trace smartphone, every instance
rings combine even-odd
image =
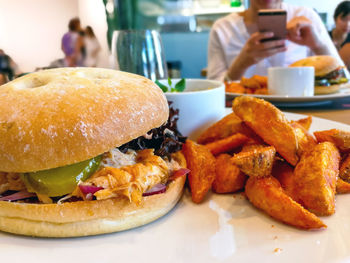
[[[274,36],[271,38],[264,39],[260,42],[270,41],[271,40],[275,40],[286,39],[287,32],[286,25],[286,11],[281,9],[263,9],[258,11],[258,28],[259,32],[273,32]]]

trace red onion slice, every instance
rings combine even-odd
[[[143,196],[148,196],[156,194],[164,193],[166,190],[166,185],[162,184],[157,184],[154,186],[149,190],[144,193],[143,192]]]
[[[79,187],[82,193],[85,195],[91,194],[92,195],[98,191],[104,189],[103,187],[99,187],[91,185],[86,185],[80,184]]]
[[[37,196],[36,195],[35,193],[30,193],[26,191],[22,191],[6,196],[0,197],[0,201],[14,201],[28,198],[33,197]]]
[[[190,170],[186,168],[182,168],[178,170],[173,172],[173,173],[169,178],[169,180],[174,180],[179,177],[186,175],[190,172]]]

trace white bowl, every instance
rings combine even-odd
[[[201,79],[186,79],[186,89],[182,92],[166,92],[165,95],[168,101],[174,102],[170,105],[175,109],[179,109],[178,129],[184,136],[188,136],[191,140],[196,140],[201,133],[212,124],[222,118],[225,114],[225,90],[224,83],[217,81]],[[167,85],[167,80],[160,80],[162,84]],[[173,79],[172,82],[176,83],[181,79]]]

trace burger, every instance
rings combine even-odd
[[[295,62],[289,66],[294,67],[301,67],[306,66],[315,68],[315,88],[314,93],[318,95],[335,93],[341,88],[347,84],[348,80],[345,74],[344,70],[344,66],[340,65],[337,59],[331,56],[321,55],[323,56],[313,56],[305,58]]]
[[[68,237],[94,235],[125,230],[149,223],[164,215],[173,208],[181,196],[187,171],[185,159],[180,150],[185,138],[176,130],[177,111],[170,110],[163,92],[151,81],[143,77],[128,73],[107,69],[85,68],[59,68],[32,73],[14,80],[0,87],[0,230],[21,235],[48,237]]]

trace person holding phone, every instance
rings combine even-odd
[[[267,75],[267,68],[274,66],[287,66],[296,61],[309,56],[316,55],[331,55],[336,57],[343,64],[334,45],[326,29],[317,13],[310,8],[295,6],[285,3],[281,0],[251,0],[249,8],[242,13],[233,13],[216,21],[210,33],[208,53],[208,73],[207,78],[211,79],[222,80],[226,79],[237,80],[243,76],[248,77],[255,75]],[[260,9],[282,9],[286,11],[286,39],[274,39],[274,32],[259,32],[258,20],[259,18],[258,14]]]

